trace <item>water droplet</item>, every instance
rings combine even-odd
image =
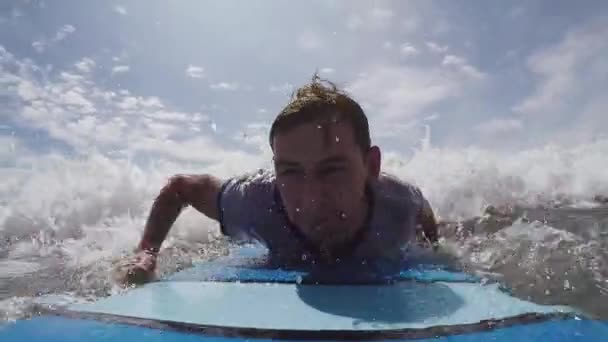
[[[570,284],[567,278],[565,281],[564,279],[564,289],[570,289]]]
[[[300,212],[300,208],[296,208],[296,212]]]
[[[339,219],[345,220],[347,218],[347,214],[344,212],[340,212],[339,217],[341,218]]]
[[[337,143],[341,140],[340,139],[337,135],[335,138],[335,139]]]
[[[306,261],[307,260],[307,256],[306,253],[303,253],[301,256],[302,261]]]
[[[322,125],[317,125],[317,128],[320,129],[322,128]]]
[[[302,284],[303,279],[301,275],[297,275],[296,278],[296,282],[298,285]]]
[[[282,188],[283,187],[286,185],[283,183],[280,184]]]
[[[545,290],[545,295],[550,295],[550,290],[548,289]]]

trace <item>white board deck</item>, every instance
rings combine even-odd
[[[95,303],[72,305],[69,309],[77,311],[112,314],[140,318],[216,326],[250,328],[304,330],[374,330],[416,328],[424,328],[440,325],[455,325],[477,323],[482,320],[505,318],[525,313],[572,312],[568,307],[539,305],[514,298],[500,290],[497,285],[487,285],[468,283],[437,282],[431,283],[405,282],[392,285],[365,285],[361,286],[329,285],[311,285],[259,283],[165,281],[148,284],[122,294],[102,299]]]

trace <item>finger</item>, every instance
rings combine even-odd
[[[126,275],[126,279],[128,283],[132,284],[136,284],[136,285],[145,283],[149,281],[152,277],[151,273],[145,270],[138,267],[136,267],[129,270]]]

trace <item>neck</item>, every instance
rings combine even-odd
[[[338,255],[352,252],[356,245],[363,237],[366,231],[373,208],[373,202],[371,188],[367,186],[359,208],[356,209],[353,215],[355,215],[351,220],[352,224],[347,234],[346,234],[339,239],[329,241],[323,245],[323,241],[314,241],[323,255],[324,257],[334,259],[336,255]]]

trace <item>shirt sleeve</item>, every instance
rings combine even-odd
[[[268,211],[272,204],[272,187],[273,179],[269,173],[263,170],[261,170],[255,173],[247,174],[231,178],[224,182],[218,195],[219,222],[222,234],[241,241],[260,240],[258,230],[263,224]]]

